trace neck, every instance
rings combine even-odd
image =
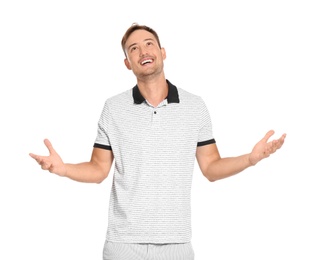
[[[138,79],[137,82],[138,87],[142,95],[149,103],[155,107],[157,106],[167,97],[168,93],[168,85],[164,76],[162,76],[162,77],[150,80],[143,81]]]

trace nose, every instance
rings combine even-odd
[[[143,56],[143,48],[141,47],[139,47],[139,55],[142,56]]]
[[[145,48],[146,47],[139,47],[139,56],[141,57],[147,54],[147,52]]]

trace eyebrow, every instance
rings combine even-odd
[[[146,38],[146,40],[145,38],[143,42],[150,41],[154,41],[154,39],[152,38]],[[132,44],[128,46],[127,50],[128,50],[133,46],[138,44],[136,43],[132,43]]]

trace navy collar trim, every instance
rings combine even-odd
[[[175,86],[167,80],[166,80],[168,85],[168,89],[167,102],[170,103],[179,103],[179,97],[177,87]],[[136,104],[140,104],[144,102],[145,100],[146,99],[142,96],[138,87],[138,85],[135,85],[133,88],[133,95],[134,103]]]

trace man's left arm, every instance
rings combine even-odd
[[[199,166],[204,176],[210,181],[214,181],[229,177],[234,175],[242,171],[251,166],[253,166],[263,159],[268,157],[282,147],[286,136],[284,133],[279,139],[269,141],[270,137],[274,134],[274,130],[269,130],[266,134],[252,149],[251,153],[246,154],[234,157],[221,158],[216,144],[211,144],[197,147],[196,156]]]

